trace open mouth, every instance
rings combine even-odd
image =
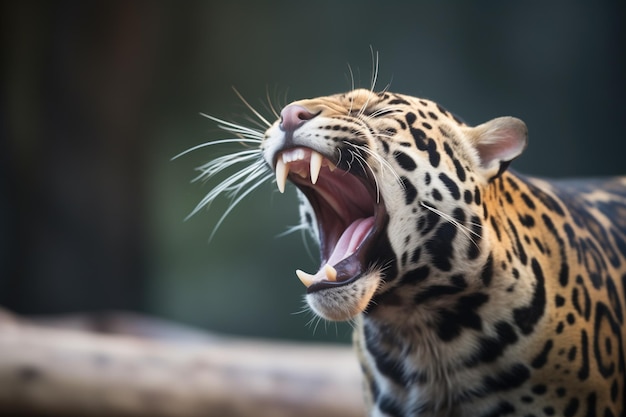
[[[296,274],[306,287],[308,293],[348,284],[358,279],[368,268],[373,258],[371,252],[378,237],[385,228],[388,218],[382,199],[377,193],[371,179],[367,177],[367,172],[351,170],[349,164],[337,166],[335,161],[310,148],[296,147],[278,153],[275,160],[276,181],[280,192],[284,191],[286,180],[290,180],[302,191],[309,201],[315,213],[319,230],[321,266],[317,273],[310,274],[297,269]]]

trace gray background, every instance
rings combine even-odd
[[[316,255],[307,253],[299,235],[275,237],[297,221],[293,188],[281,196],[270,183],[262,187],[236,209],[209,243],[208,237],[228,202],[221,201],[186,222],[182,221],[213,184],[190,184],[195,167],[221,153],[205,148],[171,163],[170,158],[193,145],[228,136],[198,112],[241,121],[247,111],[230,88],[234,86],[252,103],[262,109],[267,92],[277,102],[340,92],[349,88],[348,63],[362,87],[370,84],[370,46],[380,53],[379,88],[390,82],[392,91],[434,99],[473,125],[504,114],[523,118],[530,130],[530,147],[513,166],[519,171],[545,176],[624,175],[624,1],[463,2],[377,1],[79,2],[46,2],[4,1],[0,7],[2,39],[0,135],[0,305],[23,314],[51,314],[119,309],[143,312],[226,333],[276,338],[348,340],[350,329],[345,325],[317,323],[303,308],[303,288],[293,273],[294,269],[316,270]]]

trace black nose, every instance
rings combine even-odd
[[[310,112],[304,107],[300,105],[291,104],[285,107],[281,112],[281,118],[280,129],[284,131],[288,131],[292,132],[307,121],[316,116]]]

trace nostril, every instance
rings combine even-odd
[[[315,117],[315,114],[311,113],[304,107],[300,105],[292,104],[285,107],[281,112],[281,119],[280,128],[284,131],[293,131],[301,125],[307,121]]]

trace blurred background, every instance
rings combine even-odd
[[[205,147],[172,162],[171,157],[199,143],[230,137],[198,112],[240,122],[249,113],[231,87],[271,118],[264,106],[267,94],[279,106],[291,100],[341,92],[350,88],[348,64],[353,68],[357,84],[368,88],[372,65],[370,46],[380,54],[379,88],[434,99],[473,125],[504,114],[522,118],[530,129],[530,146],[513,167],[520,171],[550,177],[625,174],[625,86],[624,1],[471,2],[463,1],[227,1],[149,2],[129,1],[3,1],[0,6],[2,41],[0,103],[0,305],[20,314],[43,315],[120,310],[144,313],[227,334],[303,340],[348,341],[350,326],[319,323],[303,309],[304,288],[294,274],[294,269],[317,270],[317,249],[307,252],[299,234],[277,236],[298,222],[294,189],[281,196],[272,183],[261,187],[235,209],[209,241],[213,228],[228,205],[227,199],[183,221],[215,183],[190,183],[197,166],[235,148]]]

